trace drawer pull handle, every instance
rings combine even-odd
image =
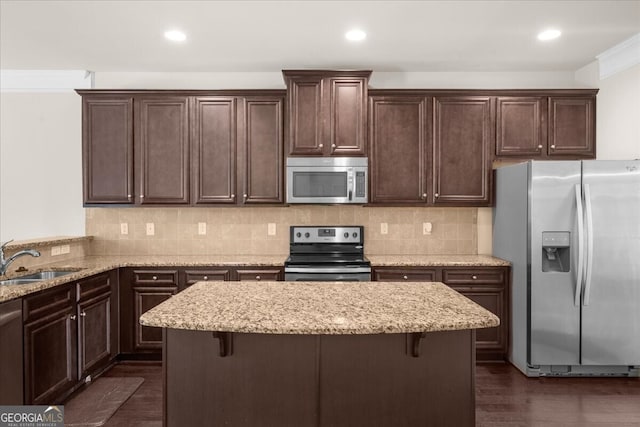
[[[203,280],[207,281],[208,280],[208,276],[204,276],[203,279]]]
[[[403,275],[403,279],[406,280],[408,280],[408,276],[407,275]]]
[[[154,280],[158,280],[158,277],[157,276],[153,276],[152,279],[152,280],[156,281]]]
[[[70,318],[70,320],[74,320],[75,321],[77,317],[76,315],[71,315]]]
[[[256,280],[259,280],[257,281],[261,280],[261,276],[260,275],[256,275]]]
[[[476,274],[475,276],[474,274],[472,277],[473,280],[476,280],[477,278]]]

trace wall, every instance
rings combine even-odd
[[[0,242],[12,239],[20,240],[51,235],[83,235],[85,221],[82,205],[81,142],[81,102],[78,94],[68,93],[2,93],[0,107]]]
[[[199,255],[229,254],[286,255],[289,251],[289,226],[294,225],[365,225],[365,250],[367,254],[475,254],[477,250],[477,210],[472,208],[372,208],[357,206],[305,206],[284,207],[204,208],[87,208],[87,234],[95,236],[92,245],[92,254],[128,255],[136,254]],[[432,235],[423,235],[422,222],[432,222]],[[201,221],[207,223],[207,235],[198,235],[198,225]],[[154,223],[155,232],[153,236],[146,236],[146,225],[149,221]],[[276,236],[268,236],[268,223],[276,223]],[[385,221],[388,225],[388,234],[382,236],[380,225]],[[127,223],[128,235],[121,234],[120,223]]]

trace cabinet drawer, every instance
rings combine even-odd
[[[503,284],[505,279],[503,270],[499,269],[479,270],[448,270],[444,269],[442,273],[442,281],[447,284],[464,284],[468,285],[479,284]]]
[[[231,281],[231,269],[220,268],[220,269],[192,270],[185,270],[185,283],[187,287],[199,281]]]
[[[81,280],[77,284],[78,301],[83,301],[104,293],[109,293],[111,290],[111,284],[109,274],[102,274]]]
[[[154,286],[177,286],[178,282],[178,270],[134,270],[134,284],[148,284]]]
[[[437,269],[374,269],[373,280],[378,281],[388,281],[386,282],[405,281],[409,282],[412,281],[437,281]]]
[[[276,281],[280,280],[281,273],[281,269],[237,269],[237,276],[239,281]]]
[[[32,321],[43,317],[55,312],[69,308],[72,310],[75,303],[75,287],[71,284],[56,287],[52,289],[24,298],[23,307],[23,315],[25,321]]]

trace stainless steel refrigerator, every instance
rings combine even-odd
[[[496,202],[493,227],[493,252],[495,256],[508,260],[512,263],[511,315],[512,325],[509,354],[511,362],[528,376],[557,375],[617,375],[640,376],[640,161],[533,161],[500,168],[496,171]]]

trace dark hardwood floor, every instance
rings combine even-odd
[[[640,427],[640,378],[527,378],[510,364],[479,364],[476,371],[476,427]],[[132,397],[104,425],[110,427],[160,427],[162,423],[162,369],[160,363],[126,362],[115,366],[103,375],[108,376],[134,376],[143,377],[145,381]]]

